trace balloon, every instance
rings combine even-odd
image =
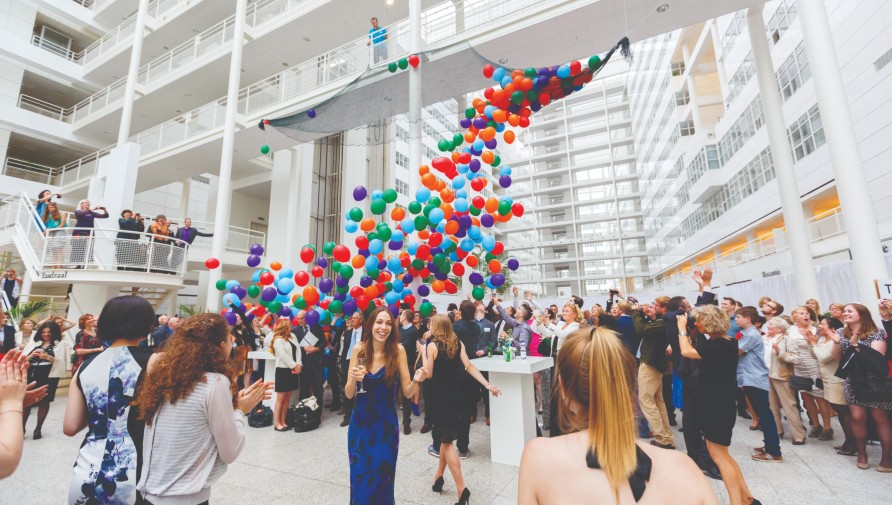
[[[476,272],[472,272],[469,277],[469,281],[474,285],[479,285],[483,283],[484,281],[483,277],[480,273]]]
[[[392,73],[396,72],[398,67],[396,62],[390,62],[388,65],[388,71]]]
[[[259,287],[255,285],[250,285],[247,291],[248,296],[253,297],[251,298],[256,298],[261,292]]]
[[[307,112],[307,116],[312,119],[316,117],[317,113],[316,113],[315,109],[309,109]]]
[[[223,316],[226,320],[229,325],[233,325],[237,324],[237,317],[235,313],[231,312],[226,312]]]
[[[507,265],[509,269],[513,271],[517,270],[518,267],[519,269],[519,262],[516,258],[511,258],[507,261]]]
[[[309,280],[309,274],[305,271],[298,271],[294,277],[295,281],[298,286],[304,286],[308,284]]]
[[[422,317],[429,317],[433,312],[433,305],[429,301],[425,301],[420,304],[419,311]]]
[[[308,310],[305,315],[305,320],[308,326],[313,326],[319,324],[321,318],[319,313],[314,310]]]
[[[365,199],[368,193],[366,188],[360,185],[354,188],[353,193],[353,197],[355,201],[361,201]]]
[[[291,292],[295,287],[295,283],[292,279],[288,278],[280,279],[277,283],[277,288],[280,293],[287,294]]]
[[[232,293],[228,293],[222,296],[222,303],[224,307],[241,307],[241,301],[236,294]]]
[[[386,210],[386,202],[382,199],[376,199],[371,202],[370,207],[371,212],[376,215],[382,215]]]
[[[266,287],[262,292],[261,298],[263,301],[270,302],[276,298],[278,294],[276,289],[271,287]]]
[[[205,262],[205,266],[209,269],[215,269],[219,267],[220,266],[220,262],[218,259],[214,258],[208,258]]]
[[[309,263],[313,260],[315,253],[312,248],[307,247],[303,247],[300,252],[300,259],[305,263]]]
[[[498,273],[501,272],[502,267],[501,263],[497,260],[493,259],[488,262],[488,267],[490,271],[494,273]]]
[[[339,244],[335,246],[332,252],[333,257],[338,261],[343,263],[350,259],[350,253],[349,249],[345,246]]]
[[[409,65],[410,65],[414,68],[416,68],[420,62],[420,58],[415,54],[413,54],[409,56],[408,61]]]
[[[321,279],[319,285],[319,290],[323,293],[329,293],[334,287],[334,283],[331,279],[326,277]]]
[[[354,207],[348,212],[348,216],[352,221],[356,222],[360,222],[363,217],[363,212],[359,207]]]
[[[260,151],[261,153],[265,155],[269,153],[270,151],[270,146],[266,144],[265,144],[261,146]]]
[[[408,67],[408,62],[406,58],[402,58],[398,60],[397,64],[399,68],[399,69],[404,70]]]
[[[270,263],[270,269],[274,271],[278,271],[282,270],[282,265],[279,261],[274,261]],[[293,275],[290,270],[286,270],[279,273],[280,277],[292,277]],[[285,273],[288,272],[287,274]]]
[[[260,283],[265,286],[268,285],[272,284],[274,280],[274,275],[269,272],[263,272],[260,276]]]
[[[485,291],[482,287],[478,286],[476,286],[472,289],[471,294],[474,299],[479,301],[483,299],[485,295]]]
[[[260,244],[253,244],[250,248],[249,253],[255,255],[261,255],[264,253],[264,249],[262,245]]]
[[[492,65],[488,64],[483,67],[483,74],[485,78],[491,78],[493,77],[494,69]]]

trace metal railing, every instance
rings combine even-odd
[[[15,228],[22,240],[19,251],[23,258],[27,256],[34,268],[43,279],[53,278],[52,270],[121,270],[171,274],[181,276],[185,274],[189,244],[171,237],[159,242],[151,233],[129,232],[128,237],[118,238],[119,230],[108,230],[100,228],[70,228],[64,227],[47,229],[39,219],[31,202],[25,194],[21,193],[0,201],[0,230]]]
[[[136,14],[134,13],[123,22],[78,53],[76,54],[75,61],[86,66],[98,60],[101,55],[105,54],[125,42],[132,43],[135,30]]]
[[[39,114],[61,121],[68,122],[68,109],[47,102],[27,95],[21,94],[17,104],[18,108]]]
[[[107,155],[114,146],[109,146],[98,151],[87,155],[63,166],[59,168],[57,183],[58,186],[62,186],[83,180],[97,173],[99,160],[103,157]]]
[[[51,185],[55,185],[55,181],[60,169],[13,158],[7,158],[3,166],[3,175],[36,182],[42,182]]]
[[[56,44],[37,34],[34,34],[31,39],[31,44],[70,61],[75,61],[76,53],[68,48]]]

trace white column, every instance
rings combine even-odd
[[[269,213],[269,233],[267,237],[266,255],[272,261],[279,261],[288,266],[296,267],[299,262],[298,253],[300,247],[308,242],[313,168],[313,144],[305,144],[297,147],[276,152],[274,158]]]
[[[723,105],[729,96],[728,88],[729,84],[724,63],[724,54],[715,19],[710,24],[710,31],[711,41],[713,46],[717,71],[719,77],[720,87],[722,95]]]
[[[26,268],[23,274],[23,281],[22,285],[20,289],[19,302],[25,302],[29,301],[32,288],[32,276]]]
[[[696,84],[693,75],[694,70],[690,50],[685,42],[682,47],[683,58],[685,65],[687,75],[685,85],[689,94],[689,106],[691,110],[691,114],[694,125],[695,132],[701,133],[702,123],[699,108],[699,102],[696,89]]]
[[[410,197],[414,197],[414,191],[420,186],[420,178],[417,171],[421,164],[422,146],[422,75],[423,63],[417,67],[409,69],[409,108],[408,112],[409,128],[409,153]],[[421,25],[421,0],[409,0],[410,53],[419,54],[422,48]]]
[[[229,219],[231,198],[231,178],[233,158],[235,127],[240,82],[247,0],[237,0],[232,52],[230,66],[224,132],[219,176],[216,208],[214,218],[214,235],[212,243],[212,257],[221,259],[223,255]],[[207,296],[207,309],[213,313],[219,309],[219,297],[217,296],[215,284],[222,276],[221,268],[211,270],[208,281]]]
[[[818,0],[800,0],[798,3],[803,34],[827,143],[835,175],[837,192],[842,210],[842,218],[847,230],[856,281],[861,302],[871,307],[876,299],[874,279],[889,278],[889,272],[883,256],[874,207],[864,173],[845,89],[841,77],[837,55],[824,4]]]
[[[797,182],[791,148],[784,119],[781,98],[765,31],[762,11],[763,5],[748,9],[747,22],[760,93],[781,202],[788,243],[793,262],[794,277],[799,299],[815,298],[820,294],[810,246],[810,241]]]
[[[128,142],[133,111],[133,105],[135,98],[135,88],[139,70],[145,30],[147,11],[149,0],[140,0],[138,8],[134,31],[134,39],[131,51],[131,55],[127,79],[125,87],[123,108],[118,134],[117,145],[120,146]]]
[[[364,128],[347,130],[343,136],[344,142],[343,155],[341,205],[342,216],[346,216],[350,209],[354,207],[360,208],[365,216],[370,215],[369,198],[361,202],[356,202],[353,197],[353,189],[358,186],[364,186],[370,191],[378,188],[368,187],[373,184],[370,172],[380,169],[375,159],[369,162],[367,157],[370,153],[381,152],[373,146],[366,146],[368,130]],[[360,232],[349,234],[340,226],[340,243],[353,249],[354,241]],[[358,276],[354,276],[352,281],[358,282]],[[390,146],[385,145],[380,149],[390,149]]]
[[[191,196],[191,185],[192,179],[188,178],[182,182],[182,186],[180,206],[179,213],[180,213],[179,218],[185,220],[189,215],[189,204]],[[182,225],[182,221],[178,224]]]

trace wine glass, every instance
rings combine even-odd
[[[363,372],[363,377],[365,374],[365,361],[363,357],[357,357],[357,365],[359,369]],[[357,381],[356,388],[356,393],[359,394],[365,393],[363,386],[363,381]]]

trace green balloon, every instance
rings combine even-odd
[[[536,76],[537,72],[536,68],[530,67],[525,69],[524,73],[526,77],[530,77],[531,78]]]
[[[472,293],[471,294],[474,299],[478,301],[483,299],[485,295],[485,293],[484,289],[480,286],[477,286],[472,289]]]
[[[222,291],[226,289],[226,286],[227,280],[223,279],[217,280],[215,286],[217,290]]]
[[[425,217],[429,217],[430,212],[437,207],[429,204],[424,207],[422,215],[423,214]]]
[[[524,93],[521,91],[516,91],[512,93],[511,98],[511,102],[515,104],[519,104],[523,102],[524,98]]]
[[[378,232],[374,231],[371,231],[367,236],[368,240],[372,240],[380,238]]]
[[[349,209],[348,215],[351,220],[355,222],[360,222],[363,217],[363,210],[357,207]]]
[[[296,300],[294,302],[294,306],[302,310],[307,308],[307,303],[303,297],[302,296],[298,296]]]
[[[440,139],[438,142],[438,149],[442,152],[444,152],[452,148],[452,143],[448,140],[444,139]]]
[[[443,248],[446,253],[450,253],[456,251],[457,247],[457,243],[451,240],[448,240],[443,242],[449,242]]]
[[[370,209],[373,214],[379,215],[383,214],[386,210],[386,202],[382,199],[374,199],[370,205]]]
[[[397,199],[398,195],[396,190],[392,188],[388,188],[383,191],[382,197],[385,202],[389,204],[394,203]]]
[[[351,287],[348,285],[345,286],[340,286],[336,287],[336,291],[341,294],[347,293]]]
[[[442,203],[441,199],[439,197],[435,196],[429,200],[429,205],[431,205],[435,207],[439,207]]]
[[[348,279],[352,278],[354,272],[352,267],[348,264],[342,264],[339,269],[339,273],[343,278]]]
[[[393,73],[397,71],[397,63],[395,62],[391,62],[388,64],[388,68],[389,72]]]
[[[491,127],[496,128],[497,124],[494,120],[489,120],[487,123],[487,127]]]
[[[483,210],[473,206],[470,206],[469,208],[470,214],[474,216],[479,216]]]
[[[472,107],[468,107],[465,111],[464,113],[466,118],[471,119],[473,119],[476,115],[476,110]]]
[[[494,160],[490,165],[493,167],[497,167],[500,165],[501,161],[500,156],[498,155],[494,155]]]
[[[429,221],[428,220],[425,216],[421,215],[418,215],[414,220],[414,222],[416,230],[421,230],[425,229],[428,225]]]
[[[334,252],[333,251],[336,246],[335,242],[331,241],[329,241],[324,243],[323,247],[323,251],[325,255],[330,255]]]
[[[590,57],[588,61],[588,65],[589,69],[596,70],[600,67],[602,63],[601,60],[600,56],[596,55]]]
[[[309,243],[305,244],[304,244],[301,249],[306,248],[311,248],[314,253],[314,255],[317,251],[315,246]]]
[[[418,202],[417,201],[413,201],[409,203],[408,208],[409,212],[413,214],[417,214],[420,213],[422,209],[422,205]]]
[[[398,60],[398,66],[401,70],[405,70],[408,66],[408,61],[406,58],[402,58]]]
[[[490,253],[487,253],[485,256],[485,260],[488,262],[494,259],[495,259],[499,258],[497,256]]]
[[[498,209],[498,213],[503,216],[507,215],[511,213],[511,204],[510,202],[506,200],[502,200],[499,204]]]
[[[379,269],[375,268],[370,268],[372,269],[367,269],[367,275],[371,278],[375,280],[377,280],[380,276],[381,272]]]
[[[539,92],[535,90],[531,90],[526,93],[526,98],[531,102],[538,102]]]
[[[383,226],[379,225],[378,232],[378,238],[383,241],[387,241],[391,239],[392,235],[392,231],[386,223],[382,223]]]
[[[276,300],[275,300],[269,303],[268,310],[273,313],[277,313],[282,310],[283,305],[280,301]]]
[[[438,253],[434,256],[433,260],[435,264],[439,267],[446,259],[446,256],[442,253]]]
[[[264,300],[262,298],[259,302],[260,305],[266,308],[268,307],[269,304],[270,303]]]
[[[332,323],[331,322],[331,312],[328,310],[323,310],[322,314],[320,318],[320,324],[324,324],[323,325]]]
[[[419,271],[423,269],[425,265],[424,261],[416,258],[416,259],[412,260],[411,265],[411,267],[415,270]]]
[[[464,142],[464,138],[461,133],[457,133],[453,135],[452,143],[453,147],[457,147],[461,146]]]
[[[387,292],[391,291],[393,286],[392,282],[388,282],[385,282],[385,288]]]
[[[338,314],[342,312],[343,302],[342,302],[338,300],[334,300],[330,302],[328,309],[329,312],[334,314]]]
[[[247,289],[247,293],[249,297],[255,298],[261,294],[260,288],[256,285],[252,285]]]
[[[422,302],[419,308],[419,310],[420,314],[424,317],[429,317],[433,312],[433,305],[429,302]]]
[[[333,260],[331,265],[334,272],[339,272],[339,271],[341,267],[341,263],[335,260]]]
[[[269,145],[265,144],[261,146],[260,151],[264,155],[269,153],[270,152],[270,148]]]

